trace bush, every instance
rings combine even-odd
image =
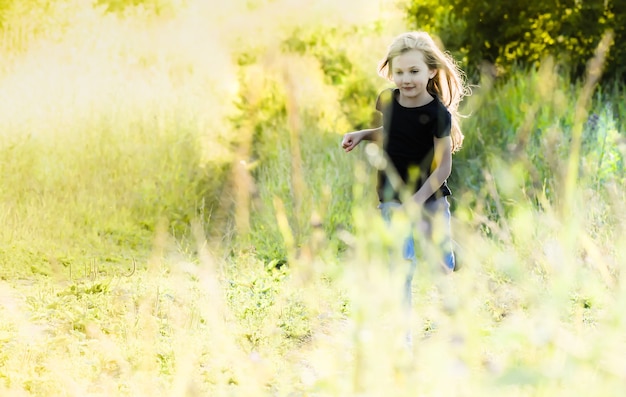
[[[422,1],[411,1],[406,10],[410,22],[417,28],[437,33],[450,51],[459,58],[472,76],[476,76],[484,60],[490,62],[509,72],[514,65],[538,66],[547,55],[554,55],[559,63],[567,66],[575,79],[583,76],[588,61],[591,57],[606,31],[614,31],[614,43],[621,43],[626,37],[626,8],[619,6],[617,1],[611,0],[578,1],[572,0],[526,0],[514,2],[499,2],[466,0]],[[610,50],[605,69],[605,75],[611,78],[626,77],[626,71],[623,66],[626,59],[626,51],[622,46],[614,45]]]

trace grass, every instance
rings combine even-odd
[[[29,37],[6,28],[3,52],[9,54],[0,74],[0,97],[7,99],[0,112],[0,317],[0,394],[4,396],[354,396],[501,396],[622,395],[626,296],[621,265],[624,258],[623,127],[620,89],[601,88],[583,102],[584,88],[559,79],[549,64],[538,72],[523,72],[505,84],[482,84],[466,107],[473,115],[464,121],[465,147],[455,158],[455,173],[451,179],[454,229],[460,271],[446,277],[420,262],[413,285],[413,305],[408,319],[401,307],[402,270],[389,270],[401,231],[384,227],[375,210],[374,175],[370,157],[364,148],[345,155],[339,147],[341,133],[370,117],[362,107],[383,83],[375,78],[374,48],[383,52],[388,37],[402,25],[388,14],[379,18],[376,7],[362,9],[360,18],[341,20],[340,5],[319,1],[309,16],[287,10],[291,2],[212,7],[196,1],[157,17],[141,7],[110,15],[77,1],[58,14],[71,24]],[[579,129],[581,140],[576,183],[565,189],[572,135]],[[333,54],[346,50],[352,56],[340,58],[346,69],[329,69]],[[247,28],[227,39],[211,33],[228,31],[245,20]],[[359,112],[346,116],[351,107],[337,104],[352,97]],[[307,41],[294,42],[294,32],[306,32]],[[259,17],[274,15],[278,30]],[[404,343],[407,328],[414,338],[410,349]],[[583,115],[575,113],[575,103],[584,104]],[[330,15],[323,26],[314,15]]]

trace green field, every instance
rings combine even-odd
[[[447,276],[420,262],[413,284],[413,306],[408,325],[400,307],[402,272],[389,271],[400,232],[384,228],[376,210],[374,158],[364,145],[348,155],[339,148],[343,133],[370,125],[377,91],[389,85],[375,71],[391,37],[410,28],[393,1],[251,1],[245,2],[153,1],[113,12],[81,0],[36,1],[2,14],[0,86],[0,396],[13,396],[622,396],[626,387],[626,274],[621,269],[626,258],[624,87],[597,84],[593,68],[584,82],[571,83],[548,58],[536,69],[518,69],[504,79],[481,78],[463,104],[465,145],[454,158],[451,202],[459,271]],[[412,347],[403,343],[407,325],[413,336]]]

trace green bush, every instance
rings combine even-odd
[[[575,78],[583,76],[587,63],[606,31],[614,31],[614,43],[622,43],[626,37],[626,7],[621,7],[618,1],[610,0],[579,1],[571,0],[527,0],[512,2],[501,2],[466,0],[422,1],[411,1],[406,10],[410,23],[417,28],[431,31],[438,34],[447,48],[461,60],[471,75],[476,76],[483,61],[491,62],[508,71],[515,65],[538,66],[547,55],[556,56],[558,62],[567,66]],[[626,59],[626,50],[621,45],[613,45],[608,56],[605,71],[608,77],[624,77],[626,71],[623,66]]]
[[[359,27],[330,27],[324,28],[295,29],[283,42],[283,50],[300,54],[309,54],[316,58],[325,77],[327,83],[338,89],[340,102],[338,104],[353,128],[357,129],[370,127],[373,113],[373,101],[377,94],[377,85],[371,80],[354,55],[349,52],[354,43],[350,37],[371,34],[371,30],[377,28]]]

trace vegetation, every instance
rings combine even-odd
[[[438,32],[448,49],[464,62],[464,67],[472,74],[485,67],[484,62],[495,64],[501,74],[505,74],[513,68],[530,65],[538,67],[545,57],[551,56],[556,58],[562,69],[579,79],[584,76],[587,62],[593,55],[598,45],[606,34],[614,43],[622,42],[626,33],[624,29],[626,10],[615,0],[596,0],[588,1],[566,0],[527,0],[514,3],[465,0],[425,1],[407,1],[406,8],[411,24],[421,29]],[[623,47],[615,44],[607,55],[605,78],[610,81],[616,79],[623,81],[625,71],[622,65],[626,56]]]
[[[202,1],[124,1],[41,0],[0,2],[2,64],[0,70],[0,308],[0,394],[4,396],[187,396],[516,395],[521,396],[622,395],[626,296],[622,266],[625,256],[625,154],[623,86],[601,82],[600,67],[587,67],[581,80],[569,80],[560,60],[537,57],[535,67],[511,67],[506,80],[476,75],[474,94],[463,104],[465,145],[454,159],[454,173],[450,180],[459,271],[447,277],[421,262],[413,286],[414,300],[409,324],[399,304],[402,271],[389,271],[402,231],[384,227],[375,210],[373,151],[366,146],[346,155],[339,146],[342,133],[371,124],[376,93],[389,84],[376,74],[377,63],[392,36],[408,28],[405,3],[397,8],[394,2],[327,2],[253,1],[218,4]],[[590,65],[600,65],[616,54],[594,44]],[[405,344],[407,326],[414,344]]]

